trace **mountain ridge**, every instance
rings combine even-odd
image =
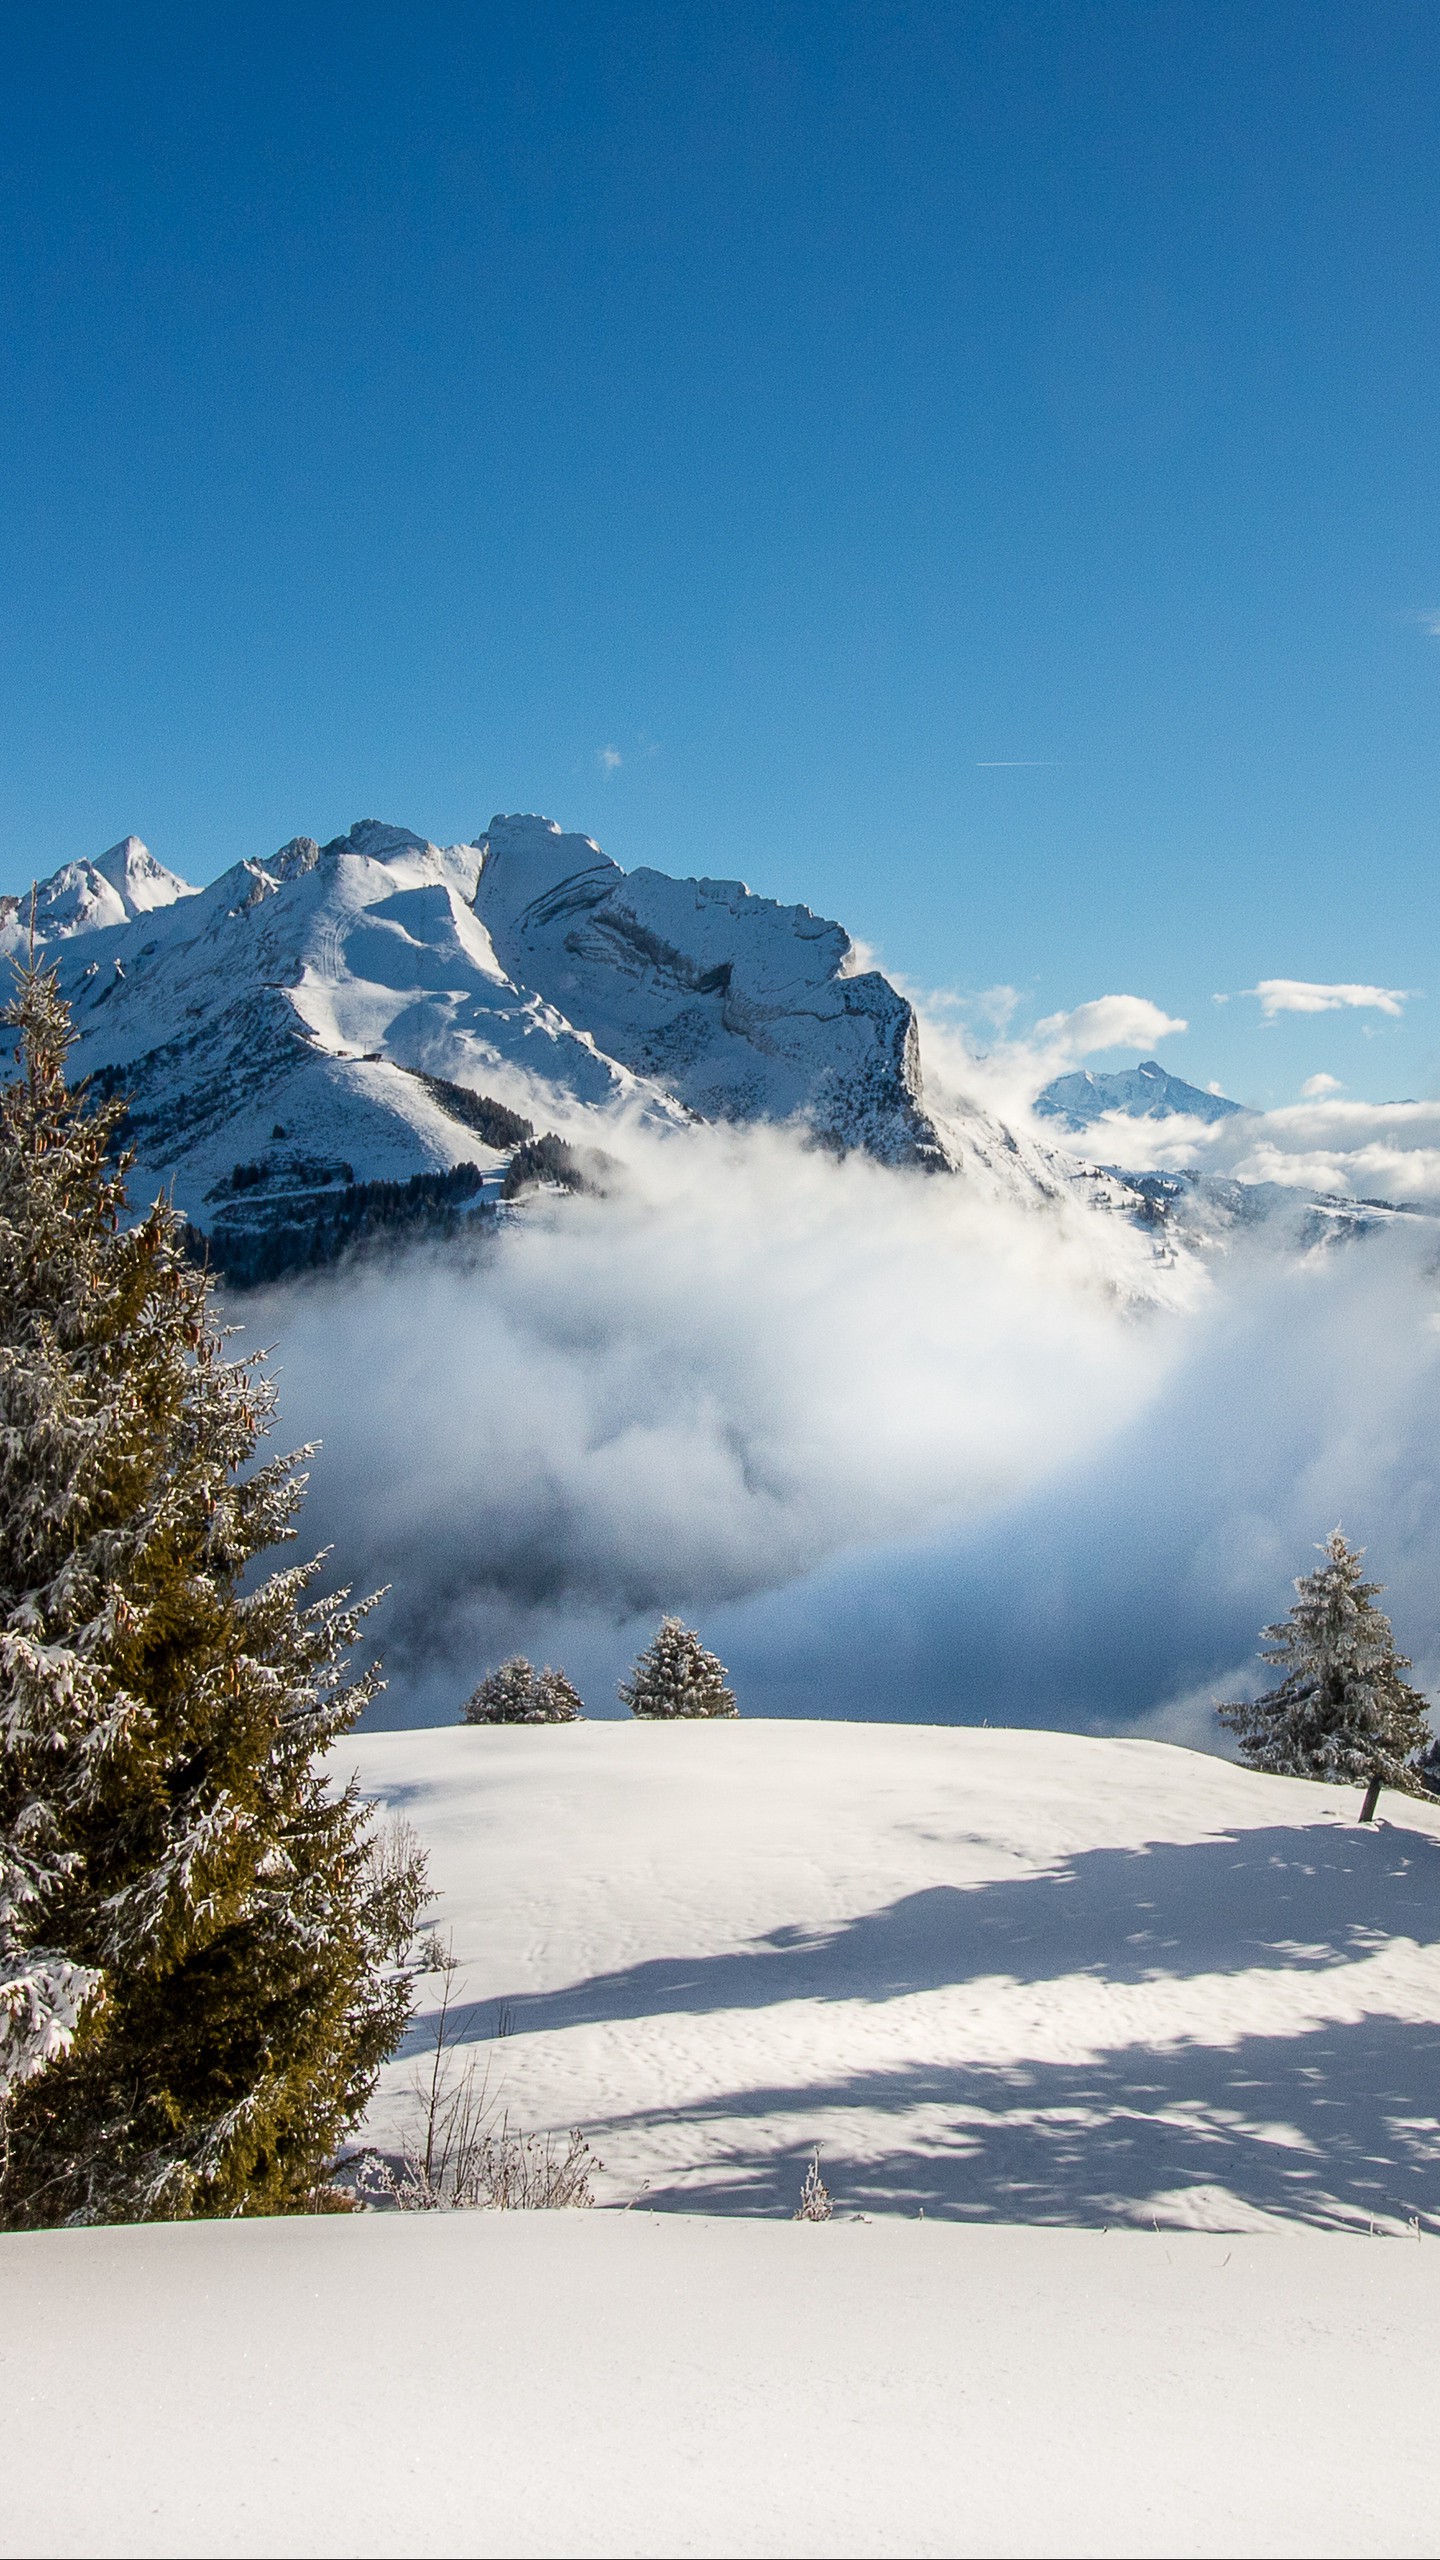
[[[1064,1182],[1047,1159],[974,1105],[931,1111],[924,1089],[914,1009],[831,919],[757,895],[744,882],[624,870],[592,840],[531,814],[498,815],[476,840],[444,847],[384,820],[365,819],[324,845],[303,835],[195,890],[129,837],[94,864],[67,864],[34,893],[36,948],[56,969],[77,1029],[77,1071],[124,1099],[140,1179],[165,1184],[198,1235],[243,1260],[264,1230],[332,1231],[340,1198],[452,1195],[460,1167],[473,1168],[472,1211],[513,1196],[517,1160],[532,1178],[586,1183],[611,1130],[632,1120],[659,1133],[700,1122],[800,1125],[815,1143],[900,1168],[971,1173],[1028,1197],[1053,1197]],[[29,900],[0,912],[0,947],[28,948]]]

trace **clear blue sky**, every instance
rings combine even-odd
[[[368,813],[469,836],[499,807],[535,807],[595,834],[624,862],[723,873],[836,913],[912,979],[973,989],[1009,980],[1043,1013],[1116,989],[1146,994],[1193,1023],[1165,1062],[1263,1101],[1323,1067],[1372,1096],[1440,1090],[1440,645],[1422,618],[1440,607],[1440,11],[1431,0],[1148,0],[666,5],[164,7],[7,11],[0,47],[5,102],[1,886],[135,831],[190,878]],[[1426,990],[1400,1023],[1372,1012],[1258,1027],[1258,1006],[1210,999],[1272,975]]]

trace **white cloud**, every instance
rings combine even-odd
[[[1301,1086],[1302,1097],[1309,1100],[1323,1099],[1344,1092],[1344,1087],[1341,1080],[1323,1072],[1310,1076]],[[1218,1086],[1211,1089],[1218,1091]]]
[[[1071,1058],[1080,1058],[1115,1047],[1149,1048],[1162,1039],[1187,1030],[1186,1020],[1170,1017],[1151,1000],[1131,995],[1109,995],[1083,1003],[1072,1011],[1045,1018],[1036,1025],[1034,1038],[1042,1046]]]
[[[1082,1058],[1114,1046],[1146,1050],[1189,1027],[1149,999],[1131,995],[1107,995],[1041,1020],[1030,1032],[1008,1037],[1010,1023],[1023,998],[1014,987],[1000,985],[981,994],[926,991],[891,970],[888,975],[917,1008],[926,1091],[938,1107],[960,1110],[977,1101],[1009,1124],[1028,1129],[1030,1106],[1043,1086]],[[1029,1132],[1053,1142],[1054,1128],[1036,1126]]]
[[[1366,984],[1311,982],[1279,978],[1263,980],[1244,992],[1259,997],[1264,1017],[1269,1021],[1282,1013],[1316,1014],[1348,1009],[1370,1009],[1399,1018],[1410,991],[1394,990]]]
[[[604,772],[611,773],[620,768],[623,762],[623,758],[619,750],[613,745],[607,744],[597,751],[596,761]]]
[[[1420,1687],[1435,1695],[1440,1646],[1433,1491],[1440,1422],[1440,1335],[1426,1323],[1434,1304],[1431,1234],[1397,1231],[1355,1250],[1295,1261],[1264,1252],[1218,1265],[1216,1292],[1181,1329],[1184,1352],[1110,1439],[1000,1512],[831,1561],[791,1588],[729,1608],[707,1626],[744,1704],[776,1701],[789,1714],[920,1716],[1140,1733],[1223,1751],[1213,1702],[1252,1694],[1274,1677],[1257,1657],[1259,1628],[1282,1615],[1320,1540],[1338,1519],[1362,1547]]]

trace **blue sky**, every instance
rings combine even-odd
[[[1373,1098],[1439,1092],[1440,589],[1440,19],[1429,0],[1281,6],[1023,0],[1023,5],[442,6],[165,9],[7,13],[4,170],[0,886],[137,831],[188,877],[369,813],[469,836],[499,807],[536,807],[596,834],[623,862],[723,873],[838,914],[906,979],[966,991],[1014,985],[1023,1021],[1114,990],[1147,995],[1192,1026],[1160,1052],[1173,1069],[1260,1103],[1323,1070]],[[1404,1007],[1261,1018],[1261,978],[1416,990]]]

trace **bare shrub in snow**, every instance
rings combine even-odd
[[[818,2147],[808,2165],[801,2192],[800,2202],[792,2218],[798,2221],[811,2222],[825,2222],[833,2217],[833,2202],[821,2176]]]
[[[639,1656],[629,1681],[619,1685],[618,1696],[636,1717],[659,1719],[734,1717],[739,1713],[734,1694],[726,1684],[725,1666],[703,1647],[697,1634],[676,1617],[666,1615],[650,1645]]]
[[[583,1703],[563,1672],[547,1666],[537,1672],[525,1657],[516,1656],[483,1678],[462,1708],[462,1721],[474,1724],[521,1724],[562,1723],[582,1719]]]
[[[1263,1658],[1284,1672],[1280,1684],[1254,1701],[1220,1705],[1218,1719],[1236,1734],[1243,1759],[1258,1770],[1367,1787],[1363,1819],[1371,1819],[1382,1784],[1412,1794],[1426,1791],[1413,1756],[1431,1739],[1425,1700],[1400,1676],[1412,1666],[1396,1649],[1389,1619],[1372,1604],[1383,1587],[1361,1580],[1362,1551],[1350,1547],[1337,1526],[1321,1550],[1326,1561],[1294,1582],[1297,1598],[1286,1619],[1264,1629]]]
[[[457,2048],[474,2027],[474,2010],[457,2015],[452,2004],[453,1979],[459,1965],[450,1945],[434,1952],[433,1966],[443,1979],[432,2049],[415,2080],[416,2122],[405,2138],[399,2168],[387,2166],[366,2185],[403,2211],[564,2209],[594,2205],[590,2176],[600,2166],[582,2132],[529,2134],[514,2127],[490,2090],[490,2064],[473,2056],[461,2067]]]

